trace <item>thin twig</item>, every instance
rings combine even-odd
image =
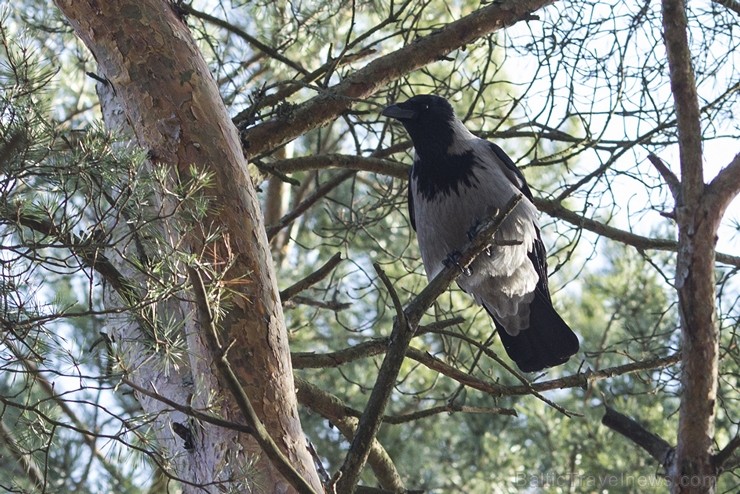
[[[280,292],[280,297],[283,304],[288,301],[294,296],[319,282],[329,275],[334,268],[342,261],[341,253],[335,253],[327,262],[318,269],[301,280]]]
[[[355,170],[347,170],[337,174],[331,178],[325,183],[320,186],[307,198],[300,203],[291,211],[284,216],[274,225],[268,226],[266,229],[268,240],[270,240],[284,228],[288,226],[305,212],[310,207],[342,183],[356,174]]]

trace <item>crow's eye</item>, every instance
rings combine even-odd
[[[425,104],[423,108],[424,111],[428,110],[430,108],[429,104]]]

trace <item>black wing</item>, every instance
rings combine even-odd
[[[549,294],[546,251],[540,235],[539,229],[537,229],[537,237],[534,242],[532,249],[528,252],[528,256],[538,274],[538,282],[536,288],[536,290],[544,295],[547,301],[551,300],[550,294]]]
[[[539,227],[537,229],[537,236],[531,249],[528,253],[529,258],[538,274],[539,280],[536,289],[543,294],[548,301],[550,301],[550,297],[548,285],[548,281],[546,257],[546,251],[540,235]],[[534,199],[524,176],[511,159],[498,145],[489,142],[489,144],[496,155],[504,164],[509,172],[513,174],[512,180],[526,197],[531,201]]]
[[[407,182],[408,204],[408,209],[410,221],[412,227],[416,232],[415,218],[413,198],[412,189],[412,179],[411,168],[409,171],[409,177]]]
[[[516,179],[511,181],[515,184],[529,200],[533,200],[532,194],[528,186],[525,178],[521,171],[516,166],[509,156],[498,145],[489,142],[489,144],[496,155],[504,164],[509,172],[513,173],[513,174]]]

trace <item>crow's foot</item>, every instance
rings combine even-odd
[[[481,223],[480,221],[476,219],[473,225],[466,232],[468,240],[472,242],[478,234]]]
[[[447,256],[443,261],[444,266],[447,267],[453,265],[460,269],[461,273],[466,276],[471,276],[472,272],[469,267],[465,267],[460,264],[461,253],[456,250],[447,255]]]

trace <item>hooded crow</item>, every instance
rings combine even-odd
[[[430,280],[466,245],[470,233],[475,231],[477,225],[505,206],[518,193],[524,196],[496,233],[496,240],[510,241],[513,245],[494,245],[476,259],[465,273],[457,279],[458,285],[489,313],[495,324],[507,353],[522,371],[534,372],[566,362],[579,348],[578,338],[553,308],[548,287],[546,255],[537,220],[538,212],[532,202],[532,195],[522,173],[499,146],[474,136],[456,116],[448,101],[436,95],[417,95],[402,103],[389,106],[381,113],[401,122],[413,141],[415,156],[409,179],[408,204],[411,223],[417,234],[421,254],[427,275]]]

